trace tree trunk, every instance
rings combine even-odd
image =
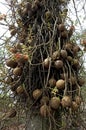
[[[38,109],[36,112],[35,108],[33,111],[31,110],[27,112],[27,114],[26,125],[25,130],[58,130],[62,125],[62,121],[61,117],[62,117],[59,111],[59,110],[54,113],[54,118],[52,114],[51,117],[43,117],[39,114]],[[55,121],[54,119],[55,116]],[[57,121],[56,119],[57,116]]]

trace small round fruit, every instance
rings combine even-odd
[[[73,47],[73,51],[75,54],[80,51],[80,47],[77,45]]]
[[[71,98],[68,96],[64,96],[62,99],[61,103],[63,107],[67,107],[71,106]]]
[[[76,83],[76,77],[72,76],[69,78],[69,83],[73,85],[77,84]]]
[[[71,43],[67,43],[65,46],[65,49],[68,51],[72,50],[73,47]]]
[[[51,62],[51,58],[49,57],[45,59],[44,60],[43,64],[45,68],[49,68],[49,66]]]
[[[60,98],[58,97],[52,97],[49,103],[51,108],[55,109],[59,109],[58,108],[60,105]]]
[[[60,54],[62,58],[65,58],[63,59],[67,58],[67,51],[65,50],[61,50]]]
[[[71,107],[73,111],[77,111],[79,107],[79,105],[74,101],[72,101],[72,106]]]
[[[75,67],[79,66],[79,60],[77,59],[73,59],[73,66]]]
[[[41,116],[45,117],[49,116],[51,111],[49,107],[45,104],[46,105],[42,105],[40,108],[40,112]]]
[[[61,33],[62,38],[68,38],[68,32],[66,30]]]
[[[22,69],[20,67],[16,67],[13,71],[13,74],[16,76],[21,76],[22,73]]]
[[[54,51],[56,52],[53,52],[52,56],[52,60],[55,60],[60,57],[60,52],[58,51]]]
[[[13,82],[13,78],[10,76],[9,76],[5,78],[5,83],[9,84]]]
[[[58,29],[60,31],[64,31],[65,29],[65,25],[63,24],[59,24]]]
[[[61,79],[59,79],[56,83],[56,87],[59,89],[64,89],[65,87],[65,80]]]
[[[40,101],[41,105],[48,104],[49,102],[49,97],[45,96],[43,96]]]
[[[6,64],[8,67],[15,68],[17,66],[17,62],[11,59],[7,59],[9,60],[6,60]]]
[[[22,49],[22,43],[16,43],[16,48],[20,50]]]
[[[51,87],[55,87],[56,83],[56,80],[54,78],[50,78],[52,79],[49,79],[49,86]]]
[[[17,94],[20,94],[24,92],[24,88],[21,86],[19,86],[16,90]]]
[[[67,59],[69,63],[72,63],[73,62],[73,58],[71,56],[67,56]]]
[[[42,90],[41,89],[38,89],[34,90],[32,94],[34,99],[37,100],[42,96]]]
[[[75,102],[79,105],[81,104],[82,100],[80,96],[76,96],[75,98]]]
[[[61,60],[56,60],[54,63],[56,69],[61,69],[63,66],[63,61]]]
[[[10,52],[14,54],[17,53],[17,49],[15,47],[11,47],[10,50]]]
[[[78,79],[78,84],[81,86],[85,84],[85,79],[81,78]]]

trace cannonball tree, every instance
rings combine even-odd
[[[7,72],[3,81],[9,88],[7,89],[11,90],[13,96],[15,97],[16,103],[25,104],[27,111],[26,130],[55,130],[63,128],[67,130],[72,127],[72,125],[77,121],[77,116],[80,112],[83,100],[81,94],[81,88],[84,84],[84,80],[80,76],[80,71],[82,68],[82,62],[81,58],[83,54],[82,50],[75,40],[71,38],[75,29],[73,22],[69,19],[69,25],[66,21],[68,9],[67,10],[67,5],[69,1],[61,0],[31,0],[23,0],[19,1],[15,0],[16,1],[9,1],[8,5],[10,10],[9,15],[2,15],[2,19],[6,22],[10,36],[5,41],[7,57],[4,60],[4,65],[7,69]],[[7,117],[12,118],[16,116],[17,110],[11,109]]]

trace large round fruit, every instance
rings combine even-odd
[[[24,88],[21,86],[19,86],[16,90],[17,94],[20,94],[24,92]]]
[[[50,107],[54,109],[57,109],[59,107],[60,103],[60,98],[58,97],[52,97],[50,101]]]
[[[45,104],[46,105],[42,105],[40,108],[40,112],[41,116],[45,117],[49,116],[51,111],[49,107]]]
[[[49,66],[51,62],[51,58],[49,57],[45,59],[44,60],[43,64],[45,68],[49,68]]]
[[[59,69],[63,67],[63,61],[61,60],[56,60],[54,63],[56,69]]]
[[[64,96],[62,99],[61,103],[63,107],[67,107],[71,106],[71,100],[70,96]]]
[[[61,50],[60,54],[63,59],[67,58],[67,51],[65,50]]]
[[[8,67],[15,68],[17,66],[17,62],[11,59],[7,59],[9,60],[6,60],[6,64]]]
[[[41,89],[37,89],[35,90],[34,90],[32,94],[34,99],[37,100],[41,97],[42,93],[42,90]]]
[[[74,101],[72,101],[72,105],[71,108],[73,111],[77,111],[79,107],[79,105]]]
[[[55,87],[56,83],[56,80],[54,78],[50,78],[52,79],[49,79],[49,86],[51,87]]]
[[[80,96],[75,96],[75,102],[79,105],[80,105],[82,100]]]
[[[43,96],[40,101],[41,105],[48,104],[49,102],[49,97],[45,96]]]
[[[64,89],[65,87],[65,80],[61,79],[59,79],[56,83],[56,87],[59,89]]]
[[[22,72],[22,71],[20,67],[16,67],[13,71],[13,74],[17,76],[21,76]]]

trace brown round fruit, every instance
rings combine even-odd
[[[65,25],[63,24],[59,24],[58,29],[60,31],[64,31],[65,29]]]
[[[13,82],[13,78],[10,76],[9,76],[5,78],[5,83],[9,84]]]
[[[72,106],[71,107],[73,111],[77,111],[79,107],[77,103],[74,101],[72,101]]]
[[[73,85],[77,84],[76,83],[76,77],[72,76],[69,78],[69,83]]]
[[[79,66],[79,60],[77,59],[73,59],[73,66],[75,67]]]
[[[67,58],[67,51],[65,50],[61,50],[60,54],[62,58],[65,58],[63,59]]]
[[[80,96],[76,96],[75,98],[75,102],[79,105],[81,104],[82,100]]]
[[[17,66],[17,62],[11,59],[7,60],[6,59],[6,64],[8,67],[15,68]]]
[[[71,106],[71,98],[68,96],[64,96],[62,99],[61,103],[63,107],[67,107]]]
[[[60,56],[60,52],[58,51],[54,51],[56,52],[53,52],[52,56],[52,60],[55,60],[59,58]]]
[[[65,80],[61,79],[59,79],[56,83],[56,87],[59,89],[64,89],[65,87]]]
[[[20,67],[16,67],[13,71],[13,74],[16,76],[21,76],[22,73],[22,69]]]
[[[15,47],[11,47],[10,50],[10,52],[15,54],[16,52],[17,54],[17,49]]]
[[[74,54],[75,54],[80,51],[80,47],[77,45],[73,47],[73,50]]]
[[[68,38],[68,30],[67,32],[66,30],[61,33],[62,38]]]
[[[41,116],[45,117],[49,116],[51,111],[49,107],[45,104],[46,105],[42,105],[40,108],[40,112]]]
[[[38,89],[34,90],[32,94],[34,99],[37,100],[42,96],[42,90],[41,89]]]
[[[19,86],[16,90],[17,94],[20,94],[24,92],[24,88],[21,86]]]
[[[68,62],[72,63],[73,62],[73,58],[71,56],[67,56],[67,58]]]
[[[49,57],[45,59],[43,63],[43,64],[45,68],[49,68],[49,66],[51,62],[51,58]]]
[[[65,46],[65,49],[69,51],[72,50],[73,47],[71,43],[67,43]]]
[[[58,97],[52,97],[49,103],[51,108],[55,109],[59,109],[58,108],[60,104],[60,98]]]
[[[54,78],[50,78],[52,79],[49,79],[49,86],[51,87],[55,87],[56,83],[56,80]]]
[[[78,84],[81,86],[85,84],[85,79],[81,78],[78,79]]]
[[[22,43],[16,43],[16,48],[20,50],[22,49]]]
[[[63,61],[61,60],[56,60],[54,63],[56,69],[59,69],[63,67]]]
[[[49,97],[45,96],[43,96],[40,101],[41,105],[48,104],[49,102]]]

